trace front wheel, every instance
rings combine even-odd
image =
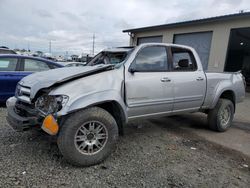
[[[219,100],[214,109],[210,110],[208,114],[208,120],[209,128],[215,131],[222,132],[226,131],[232,124],[232,122],[234,115],[234,107],[233,102],[227,99],[219,99]]]
[[[100,163],[102,161],[109,156],[113,149],[117,141],[118,135],[118,127],[114,118],[108,112],[101,108],[96,107],[92,107],[81,111],[77,112],[69,117],[62,126],[58,139],[58,146],[62,154],[66,160],[70,163],[74,165],[81,166],[88,166]]]

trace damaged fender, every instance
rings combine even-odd
[[[117,103],[122,111],[123,114],[122,114],[125,119],[126,123],[128,121],[127,117],[126,106],[123,100],[118,92],[114,90],[110,90],[112,91],[104,91],[95,93],[91,93],[87,95],[85,95],[81,97],[76,100],[74,100],[71,104],[67,104],[59,113],[58,111],[58,115],[61,116],[71,113],[78,110],[83,109],[90,106],[93,106],[107,102],[109,102],[113,101]]]

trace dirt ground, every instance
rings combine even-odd
[[[209,141],[187,129],[180,128],[189,123],[185,119],[176,117],[155,119],[144,121],[130,123],[125,130],[125,135],[120,138],[117,149],[113,153],[106,161],[98,165],[86,168],[75,167],[65,162],[60,154],[56,145],[50,137],[33,132],[17,133],[8,127],[5,119],[6,113],[6,109],[0,108],[0,187],[109,187],[227,187],[249,187],[250,183],[250,158],[243,154],[234,150],[224,148],[219,145]],[[194,120],[193,124],[197,124],[198,120]],[[210,134],[218,134],[211,131]]]

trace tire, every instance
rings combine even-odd
[[[222,132],[223,132],[230,128],[232,124],[232,122],[234,115],[234,107],[233,102],[227,99],[219,99],[219,100],[214,109],[210,110],[208,114],[208,124],[210,129],[215,131]],[[226,113],[222,113],[226,111],[224,110],[228,111]],[[228,113],[229,117],[227,115]],[[222,115],[223,114],[225,115]]]
[[[58,137],[57,142],[59,149],[66,160],[70,163],[77,166],[89,166],[97,164],[101,162],[109,156],[113,150],[117,142],[118,138],[118,127],[116,122],[112,115],[103,109],[98,107],[93,107],[77,112],[68,117],[63,124]]]

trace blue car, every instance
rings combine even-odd
[[[1,103],[5,102],[8,98],[15,95],[15,89],[18,82],[24,77],[32,73],[62,67],[64,66],[51,61],[46,59],[36,57],[26,56],[14,54],[6,54],[4,55],[0,55],[0,103]]]

